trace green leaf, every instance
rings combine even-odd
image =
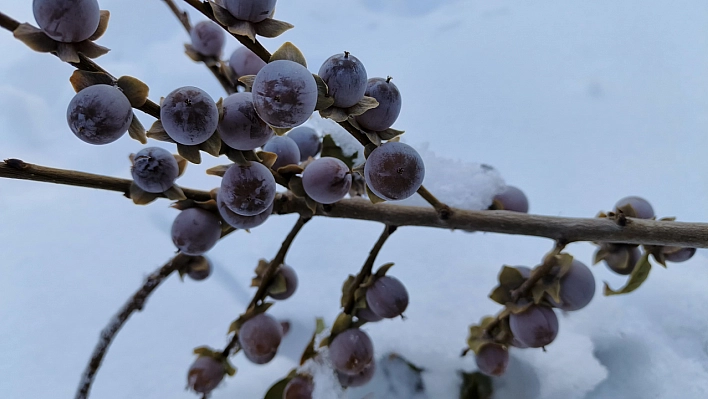
[[[354,162],[358,156],[358,151],[349,156],[344,155],[342,150],[334,141],[331,136],[328,134],[323,137],[323,143],[322,148],[321,157],[333,157],[341,160],[350,168],[354,167]]]
[[[509,290],[501,286],[498,286],[490,293],[489,298],[498,303],[504,305],[512,300]]]
[[[506,287],[511,290],[515,289],[522,285],[525,279],[519,270],[513,267],[507,266],[503,266],[498,279],[500,285]]]
[[[129,126],[128,132],[130,137],[138,141],[142,144],[147,144],[147,139],[146,132],[144,127],[135,114],[133,113],[131,122]]]
[[[266,18],[266,19],[258,23],[254,24],[254,28],[257,35],[268,38],[274,38],[281,35],[281,34],[290,29],[295,27],[291,24],[270,18]]]
[[[370,201],[374,204],[385,202],[386,200],[383,199],[374,194],[371,190],[368,185],[366,185],[366,189],[367,195]]]
[[[177,143],[177,147],[179,155],[183,157],[189,161],[195,164],[201,163],[201,157],[198,145],[184,145]]]
[[[392,262],[388,262],[390,263],[385,263],[385,264],[379,267],[375,274],[377,277],[381,277],[385,276],[389,269],[394,266],[394,263]]]
[[[268,288],[268,293],[276,295],[279,294],[287,292],[287,284],[285,276],[281,273],[278,273],[272,280]]]
[[[604,295],[607,296],[617,295],[629,293],[640,287],[643,282],[647,279],[651,269],[651,264],[648,259],[649,254],[645,253],[639,261],[633,270],[626,285],[622,288],[618,290],[614,290],[610,288],[607,282],[604,283]]]
[[[332,330],[331,337],[333,337],[347,329],[351,326],[352,322],[352,316],[345,313],[341,313],[337,318],[332,326]]]

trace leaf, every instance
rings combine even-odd
[[[13,32],[13,36],[22,42],[34,51],[46,53],[52,52],[57,50],[58,43],[45,34],[43,31],[27,23],[21,23]]]
[[[352,316],[348,314],[344,313],[340,313],[334,323],[332,327],[331,334],[330,338],[334,338],[337,335],[350,327],[352,323]]]
[[[328,95],[328,86],[320,76],[316,74],[312,74],[314,78],[317,85],[318,92],[318,96],[316,105],[315,110],[320,111],[328,108],[332,106],[334,102],[334,99]]]
[[[342,297],[340,302],[342,307],[345,307],[347,304],[351,295],[350,293],[352,289],[352,286],[357,278],[353,275],[349,275],[345,281],[342,287]]]
[[[176,154],[173,154],[174,157],[178,165],[178,177],[182,176],[184,173],[188,164],[187,160],[181,156]]]
[[[132,181],[129,192],[131,200],[137,205],[146,205],[152,202],[159,197],[159,194],[146,192],[140,188]]]
[[[269,127],[274,131],[276,135],[281,136],[285,135],[285,134],[291,130],[293,129],[291,128],[280,128],[272,126]]]
[[[132,119],[128,131],[130,137],[138,141],[142,144],[147,144],[147,139],[146,132],[144,127],[137,117],[133,111]]]
[[[281,21],[270,18],[268,18],[258,23],[254,24],[255,31],[257,35],[268,38],[274,38],[279,36],[288,30],[294,28],[294,25]]]
[[[287,377],[280,380],[270,387],[266,394],[265,393],[264,399],[283,399],[284,395],[285,388],[292,378],[291,377]]]
[[[117,84],[121,89],[130,102],[132,107],[138,108],[144,105],[148,98],[149,87],[145,83],[138,79],[130,76],[123,76],[118,79]]]
[[[323,318],[318,317],[316,320],[316,327],[314,332],[308,344],[301,357],[300,364],[301,366],[308,360],[315,357],[317,355],[317,351],[315,349],[315,341],[318,335],[322,333],[326,328]]]
[[[155,140],[173,143],[177,143],[167,134],[160,120],[156,120],[146,134],[147,137]]]
[[[395,139],[396,138],[405,133],[405,132],[401,130],[397,130],[392,128],[385,129],[387,130],[377,132],[379,136],[382,140],[386,140],[386,141]]]
[[[378,107],[379,103],[376,99],[372,97],[365,96],[356,104],[346,109],[346,113],[350,116],[356,116],[360,115],[369,110]]]
[[[218,157],[220,153],[222,142],[219,134],[215,131],[207,140],[199,145],[199,149],[215,157]]]
[[[226,172],[232,165],[220,165],[213,167],[206,170],[207,175],[212,175],[216,176],[223,177]]]
[[[493,383],[491,378],[479,372],[470,373],[460,372],[462,380],[460,387],[460,392],[459,399],[493,399]]]
[[[366,135],[373,145],[380,146],[382,142],[381,139],[377,133],[373,132],[365,132]]]
[[[183,157],[189,161],[195,164],[201,164],[201,157],[198,145],[185,145],[177,143],[177,147],[179,155]]]
[[[305,201],[306,205],[313,215],[316,214],[317,208],[318,203],[312,199],[308,196],[309,197],[305,197]]]
[[[649,254],[645,253],[639,261],[632,272],[626,285],[617,291],[610,288],[607,282],[604,283],[604,295],[607,296],[617,295],[629,293],[640,287],[643,282],[647,279],[651,269],[651,264],[648,259]]]
[[[78,43],[74,43],[74,50],[84,56],[90,58],[97,58],[108,53],[111,50],[88,40],[86,40]]]
[[[93,41],[97,40],[104,34],[107,29],[110,17],[110,11],[106,10],[100,10],[100,19],[99,24],[96,30],[87,40]]]
[[[374,194],[371,190],[368,185],[366,185],[366,189],[367,195],[370,201],[374,204],[382,203],[386,201],[386,200],[383,199]]]
[[[251,164],[245,157],[243,152],[239,150],[233,149],[223,144],[221,149],[227,157],[231,161],[241,166],[247,166]]]
[[[394,262],[388,262],[390,263],[386,263],[379,267],[375,274],[378,278],[385,276],[389,269],[394,266]]]
[[[291,177],[288,183],[288,188],[292,191],[295,196],[303,198],[308,196],[307,195],[302,184],[302,178],[298,176],[295,176]]]
[[[267,293],[275,295],[285,293],[287,290],[287,284],[285,276],[281,273],[277,273],[268,287]]]
[[[173,184],[173,186],[172,186],[163,193],[167,198],[174,201],[178,201],[187,199],[182,189],[178,187],[179,186]]]
[[[349,156],[345,156],[342,150],[334,141],[331,135],[328,134],[323,137],[321,157],[333,157],[341,160],[350,168],[354,167],[354,162],[358,156],[358,151],[353,154]]]
[[[240,81],[246,88],[249,92],[252,87],[255,80],[256,75],[245,75],[243,76],[238,78],[239,83]]]
[[[75,70],[72,74],[69,80],[72,86],[77,93],[87,87],[98,84],[102,84],[113,85],[114,83],[113,79],[105,73],[101,72],[92,72],[79,70]]]
[[[512,300],[509,290],[501,286],[498,286],[490,293],[489,298],[498,303],[504,305]]]
[[[211,7],[215,18],[217,22],[224,26],[228,26],[236,22],[237,20],[226,8],[219,4],[218,4],[213,0],[209,0],[209,4]]]
[[[233,23],[228,26],[228,31],[236,35],[248,37],[252,42],[256,43],[256,32],[255,27],[253,23],[249,21],[244,21],[236,19]]]
[[[510,290],[514,290],[521,286],[525,280],[522,274],[517,268],[508,266],[503,266],[498,278],[500,285],[505,287]]]
[[[259,151],[258,153],[258,157],[261,158],[262,162],[263,165],[269,168],[272,168],[277,159],[277,154],[273,153],[274,152]]]
[[[285,42],[280,48],[273,53],[269,61],[272,62],[278,60],[286,60],[295,62],[307,68],[306,60],[304,55],[293,43],[289,42]]]
[[[323,109],[319,111],[321,117],[331,119],[336,122],[340,123],[346,121],[349,117],[345,110],[341,108],[330,106],[329,108]]]

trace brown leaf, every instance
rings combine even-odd
[[[99,24],[96,30],[87,40],[94,41],[100,38],[104,34],[107,29],[110,17],[110,11],[106,10],[100,10],[100,19]]]
[[[123,76],[118,79],[117,84],[121,89],[134,108],[138,108],[144,105],[148,97],[149,88],[145,83],[136,78],[129,76]]]
[[[306,60],[304,55],[293,43],[289,42],[285,42],[280,48],[273,53],[269,61],[272,62],[278,60],[287,60],[292,61],[298,63],[307,68]]]
[[[34,51],[47,53],[56,51],[58,43],[45,34],[43,31],[27,23],[21,23],[13,32],[13,36],[22,42]]]
[[[274,38],[279,36],[288,30],[294,28],[294,25],[288,23],[283,21],[276,20],[271,18],[268,18],[258,23],[254,24],[254,28],[257,35],[268,38]]]
[[[101,72],[91,72],[79,70],[75,70],[69,80],[72,86],[77,93],[87,87],[98,84],[102,84],[113,85],[114,83],[113,79],[105,73]]]
[[[198,145],[192,145],[190,146],[177,143],[178,153],[190,162],[197,164],[201,163],[201,157]]]
[[[133,112],[131,123],[128,130],[129,136],[134,139],[138,141],[142,144],[147,144],[147,139],[146,132],[144,127],[135,114]]]

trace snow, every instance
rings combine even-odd
[[[262,40],[271,52],[286,40],[299,45],[314,71],[328,56],[347,50],[364,62],[371,77],[392,75],[403,94],[403,110],[394,127],[406,131],[402,139],[420,150],[430,171],[425,184],[444,201],[481,210],[502,180],[523,189],[535,214],[592,217],[628,194],[649,198],[659,216],[677,216],[679,220],[706,222],[708,122],[708,2],[700,0],[662,1],[440,1],[340,2],[333,11],[330,1],[279,2],[277,17],[297,26],[280,38]],[[100,331],[145,278],[174,254],[168,231],[176,212],[163,200],[141,208],[115,193],[0,178],[0,353],[0,391],[7,397],[72,397]],[[547,350],[513,350],[509,374],[496,382],[498,398],[705,398],[708,394],[708,318],[705,313],[708,252],[701,249],[689,262],[654,268],[646,284],[630,295],[608,298],[598,295],[586,309],[560,316],[560,335]],[[427,398],[457,398],[459,370],[474,371],[474,359],[460,356],[470,324],[500,308],[487,298],[502,264],[533,265],[553,246],[548,240],[530,237],[455,233],[441,229],[401,228],[387,242],[376,263],[396,262],[391,274],[405,283],[412,298],[406,318],[365,325],[380,359],[392,351],[426,370],[422,374]],[[226,344],[228,325],[244,310],[254,290],[248,286],[258,259],[273,257],[297,216],[273,217],[250,233],[235,232],[208,254],[215,267],[213,276],[200,283],[171,276],[149,299],[143,311],[132,316],[109,350],[91,393],[94,398],[195,398],[184,389],[193,348],[205,345],[220,349]],[[127,137],[107,146],[91,146],[76,139],[65,124],[66,107],[73,95],[68,79],[74,69],[45,54],[34,53],[4,31],[0,32],[0,156],[51,166],[129,178],[128,156],[142,147]],[[239,372],[220,386],[211,398],[257,398],[298,364],[319,315],[331,324],[339,310],[340,287],[347,274],[357,272],[382,228],[376,223],[316,218],[303,228],[286,260],[299,274],[299,292],[268,311],[293,325],[276,358],[266,366],[251,365],[242,355],[231,358]],[[111,10],[111,25],[100,43],[114,50],[96,61],[117,76],[130,74],[148,82],[153,101],[182,85],[198,85],[217,99],[225,94],[204,67],[188,60],[181,47],[188,37],[162,1],[132,2],[101,0],[101,7]],[[225,160],[206,157],[202,165],[190,165],[178,185],[209,190],[220,182],[203,171]],[[0,10],[22,21],[33,21],[29,2],[4,2]],[[600,265],[593,268],[597,282],[620,286],[625,280]],[[589,265],[594,250],[590,244],[572,244],[567,250]],[[377,391],[375,386],[348,396],[357,399]],[[153,119],[137,113],[147,127]],[[225,55],[238,46],[230,40]]]

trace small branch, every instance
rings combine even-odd
[[[9,159],[0,163],[0,177],[15,179],[39,181],[65,185],[77,186],[105,190],[121,192],[125,197],[130,198],[129,192],[132,180],[99,175],[76,171],[45,167],[27,163],[17,159]],[[207,201],[211,199],[209,192],[185,188],[182,188],[187,198],[197,201]]]
[[[183,0],[188,4],[194,8],[205,16],[221,26],[231,35],[239,41],[243,45],[249,49],[265,62],[269,62],[271,55],[258,41],[252,41],[247,37],[234,34],[228,31],[228,28],[224,26],[216,20],[211,7],[208,2],[204,2],[197,0]]]
[[[474,211],[452,208],[453,213],[448,220],[442,221],[435,210],[429,208],[387,204],[375,204],[363,199],[345,199],[333,204],[317,207],[315,216],[373,221],[399,226],[417,226],[469,231],[475,231],[543,237],[568,243],[582,241],[624,243],[703,248],[708,248],[708,223],[671,222],[628,218],[626,226],[619,226],[614,220],[607,218],[575,218],[535,215],[506,211]],[[130,180],[29,164],[19,160],[8,160],[0,165],[0,177],[38,181],[116,191],[126,194],[131,184]],[[274,214],[286,214],[297,213],[310,216],[311,212],[302,198],[295,197],[291,192],[276,195]],[[210,192],[183,188],[186,197],[198,201],[211,200]]]
[[[278,268],[284,263],[285,257],[293,241],[302,228],[311,218],[301,216],[297,221],[283,242],[280,249],[268,266],[261,279],[261,282],[248,307],[247,310],[254,308],[259,302],[265,299],[268,288],[272,281]],[[222,352],[225,357],[230,355],[232,350],[238,346],[238,335],[236,332]]]
[[[277,270],[284,262],[285,257],[294,239],[302,228],[311,218],[301,216],[293,227],[288,235],[283,242],[280,249],[269,265],[262,278],[261,284],[259,285],[258,289],[248,307],[249,309],[254,307],[261,301],[265,299],[267,292],[267,290]]]
[[[88,397],[93,381],[107,351],[114,338],[133,312],[142,310],[148,297],[175,269],[173,259],[168,262],[150,275],[146,280],[142,287],[129,299],[101,332],[99,341],[95,347],[88,365],[86,367],[81,379],[75,398],[78,399],[84,399]]]
[[[354,294],[359,287],[372,273],[374,263],[380,251],[387,240],[396,230],[398,226],[386,225],[378,240],[372,248],[368,257],[351,286],[350,292],[348,293],[347,302],[344,308],[343,312],[350,315],[355,305]]]
[[[106,74],[113,79],[117,79],[107,71],[101,67],[92,60],[79,53],[80,62],[76,63],[68,63],[77,69],[92,72],[101,72]],[[160,119],[160,108],[157,104],[148,99],[145,104],[137,108],[147,114],[157,119]],[[0,27],[12,32],[20,25],[20,23],[2,12],[0,12]]]
[[[438,199],[423,186],[421,185],[417,192],[420,195],[437,211],[441,220],[447,220],[451,217],[452,213],[452,209],[447,205],[438,200]]]
[[[203,63],[210,71],[219,82],[228,94],[232,94],[237,92],[236,88],[231,83],[227,77],[222,73],[218,65],[208,65],[207,63]],[[179,9],[173,0],[163,0],[181,23],[189,35],[192,29],[188,15],[186,12]]]
[[[512,292],[512,303],[516,303],[518,299],[528,294],[529,294],[534,285],[542,278],[550,273],[554,266],[556,266],[556,260],[555,255],[558,255],[565,248],[566,244],[561,241],[557,241],[554,249],[545,256],[542,264],[538,267],[532,270],[531,275],[523,282],[521,286]],[[487,325],[485,329],[487,333],[493,330],[502,320],[502,316],[503,312],[500,312],[491,323]]]

